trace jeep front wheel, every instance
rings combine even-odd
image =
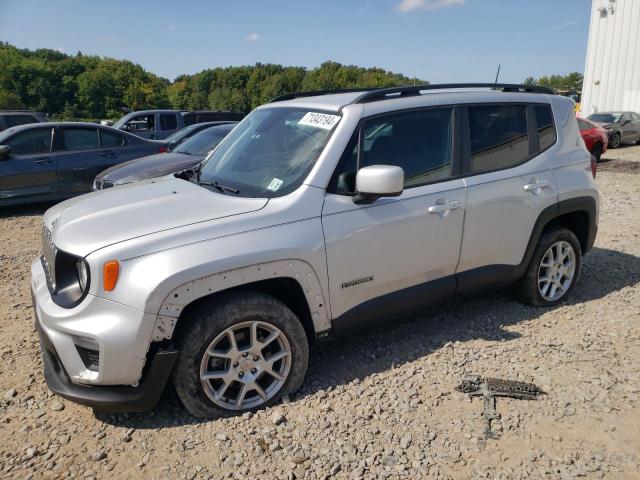
[[[181,351],[173,376],[173,383],[183,404],[194,416],[209,418],[262,408],[278,401],[283,395],[295,392],[303,382],[308,360],[308,344],[305,332],[300,321],[288,307],[273,297],[258,292],[240,292],[219,297],[198,307],[185,320],[190,324],[179,340]]]

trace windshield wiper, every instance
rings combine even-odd
[[[210,186],[218,189],[221,191],[228,191],[235,194],[239,194],[239,190],[219,183],[220,182],[208,182],[198,181],[199,185],[206,186]]]

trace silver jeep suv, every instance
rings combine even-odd
[[[289,95],[257,108],[235,128],[188,179],[167,177],[91,193],[59,204],[45,213],[43,229],[43,255],[32,264],[32,284],[37,328],[41,337],[46,380],[53,393],[101,409],[136,411],[153,408],[170,377],[185,407],[194,415],[205,418],[264,407],[297,390],[304,380],[310,348],[317,339],[340,334],[454,296],[491,286],[513,284],[518,297],[529,305],[550,306],[566,299],[578,278],[582,256],[592,248],[597,229],[598,203],[594,163],[581,140],[572,101],[544,88],[497,84],[414,86],[388,89]]]

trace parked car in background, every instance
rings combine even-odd
[[[46,115],[40,112],[35,112],[27,110],[0,110],[0,131],[2,131],[12,127],[25,124],[47,122]]]
[[[236,124],[239,122],[222,121],[217,122],[211,122],[199,123],[188,126],[174,133],[165,139],[168,144],[168,148],[172,150],[185,141],[201,131],[217,125],[232,124]]]
[[[616,148],[625,143],[631,143],[636,142],[640,143],[640,115],[634,112],[597,112],[588,116],[587,120],[597,124],[602,127],[607,131],[608,139],[609,148]]]
[[[577,118],[577,120],[581,135],[587,149],[599,161],[603,153],[607,151],[608,141],[607,131],[602,127],[588,120],[580,118]]]
[[[168,153],[157,154],[116,165],[99,174],[93,184],[93,191],[142,180],[168,175],[196,167],[220,142],[235,126],[236,122],[214,126],[211,126],[193,136]]]
[[[144,138],[157,139],[163,139],[187,126],[199,123],[214,121],[239,121],[246,115],[240,112],[228,111],[188,111],[166,110],[147,110],[128,113],[112,125],[117,129],[124,130]]]
[[[95,124],[66,122],[49,122],[24,125],[10,128],[0,133],[0,206],[34,202],[59,200],[90,191],[95,177],[99,172],[115,164],[167,150],[165,143],[143,139],[134,135],[108,127]]]

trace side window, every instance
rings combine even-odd
[[[154,114],[145,115],[143,114],[134,117],[128,121],[125,125],[125,129],[130,132],[137,133],[139,132],[154,131],[154,126],[155,122],[154,118]]]
[[[6,143],[10,148],[12,155],[34,154],[41,153],[49,153],[51,149],[52,129],[50,128],[38,128],[25,131],[12,136]]]
[[[542,105],[537,105],[534,107],[535,113],[538,133],[540,150],[542,151],[548,148],[556,142],[556,133],[554,125],[552,112],[550,106]]]
[[[173,130],[177,129],[177,118],[175,114],[160,114],[160,125],[162,131]]]
[[[197,120],[197,115],[194,113],[183,114],[183,118],[185,126],[189,126],[199,122]]]
[[[486,172],[511,167],[523,162],[529,157],[529,144],[527,130],[526,109],[525,105],[491,105],[489,106],[472,106],[468,108],[471,146],[471,170],[475,173]]]
[[[631,116],[632,114],[633,121],[640,121],[640,115],[636,113],[632,113]]]
[[[363,146],[360,168],[372,165],[395,165],[403,168],[405,176],[405,188],[411,188],[451,177],[453,172],[452,149],[452,130],[453,108],[442,108],[396,114],[367,121],[364,126],[363,137]]]
[[[72,150],[95,149],[99,148],[98,137],[98,133],[97,129],[91,128],[63,128],[64,144],[64,150]]]
[[[378,164],[401,166],[405,173],[405,188],[410,188],[452,177],[453,171],[452,150],[453,114],[452,108],[444,108],[397,114],[368,121],[363,128],[362,167]],[[358,131],[356,131],[347,146],[340,160],[328,187],[329,192],[346,195],[355,193],[355,179],[358,166]]]
[[[123,136],[115,132],[109,131],[110,130],[99,129],[100,141],[100,145],[102,148],[107,147],[115,147],[124,145],[125,141]]]
[[[6,115],[5,120],[7,124],[7,128],[20,125],[34,123],[38,123],[34,116],[28,115]]]

